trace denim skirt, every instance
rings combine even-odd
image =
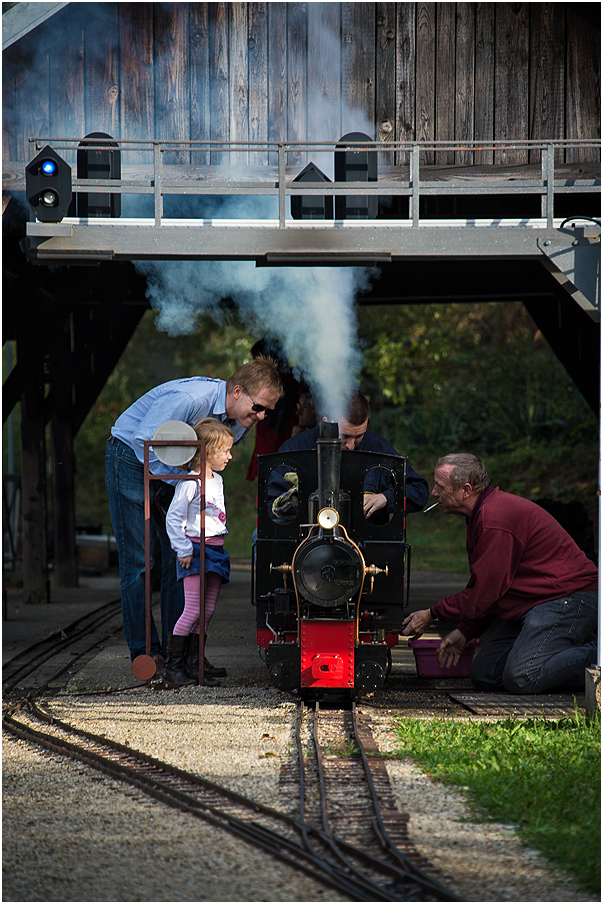
[[[214,572],[221,576],[223,584],[229,582],[230,570],[230,557],[223,545],[217,546],[205,544],[205,572]],[[200,573],[200,544],[197,542],[193,542],[193,561],[188,569],[183,568],[177,558],[176,562],[177,572],[177,579],[181,580],[185,577]]]

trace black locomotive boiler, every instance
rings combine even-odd
[[[410,548],[406,541],[406,458],[397,455],[342,450],[337,423],[322,422],[316,449],[276,453],[259,456],[257,533],[253,577],[253,601],[257,608],[257,643],[267,663],[273,685],[311,699],[337,694],[352,697],[368,695],[381,687],[391,666],[391,647],[397,644],[408,596]],[[384,490],[393,502],[393,513],[383,509],[368,520],[363,513],[364,493]]]

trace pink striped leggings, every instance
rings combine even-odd
[[[180,636],[187,636],[192,633],[199,634],[200,596],[200,575],[198,573],[183,578],[184,592],[184,611],[174,627],[173,634]],[[204,634],[207,635],[209,624],[214,613],[222,582],[222,577],[214,572],[205,572],[205,627]]]

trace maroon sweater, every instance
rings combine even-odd
[[[432,608],[432,614],[448,622],[459,622],[458,627],[468,639],[478,636],[496,616],[506,621],[516,621],[537,604],[583,590],[596,590],[598,585],[598,570],[555,519],[539,505],[490,486],[479,498],[467,523],[467,550],[471,577],[465,590],[440,600]]]

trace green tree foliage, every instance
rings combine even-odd
[[[104,459],[106,444],[112,426],[121,413],[140,396],[155,386],[167,381],[194,375],[227,378],[243,363],[251,358],[250,351],[255,341],[240,324],[234,313],[226,322],[220,325],[207,316],[200,322],[198,332],[191,336],[173,338],[157,329],[155,322],[155,312],[149,311],[143,317],[133,337],[76,437],[75,443],[76,471],[76,504],[78,521],[100,522],[106,532],[111,528],[104,482]]]
[[[365,358],[362,388],[369,393],[373,410],[372,429],[388,438],[430,480],[436,456],[450,450],[472,451],[485,459],[494,483],[507,490],[529,496],[551,496],[558,499],[585,501],[591,518],[597,520],[598,431],[596,419],[521,304],[461,304],[369,306],[358,308],[358,331]],[[194,374],[227,377],[249,357],[256,337],[250,335],[233,312],[221,325],[206,316],[195,335],[173,338],[156,329],[154,312],[148,311],[76,438],[77,519],[102,523],[109,531],[109,519],[104,482],[104,453],[111,426],[124,409],[147,390],[164,381]],[[235,449],[235,458],[224,474],[228,498],[229,530],[240,539],[230,551],[235,555],[249,555],[248,539],[253,528],[256,485],[244,479],[253,448],[253,436]],[[413,556],[413,567],[441,567],[442,543],[432,544],[439,531],[436,522],[446,522],[446,539],[450,520],[435,514],[421,521],[417,515],[408,520],[412,543],[418,543],[419,557]],[[458,568],[466,569],[462,530],[458,531]],[[446,559],[446,568],[454,568],[454,559]],[[421,557],[422,530],[426,535]]]
[[[365,374],[380,416],[382,429],[391,433],[409,450],[427,446],[472,447],[488,454],[522,442],[557,439],[563,442],[591,441],[596,435],[596,420],[562,365],[558,362],[522,304],[476,303],[366,307],[359,311],[359,327],[366,359]]]
[[[598,521],[598,422],[584,399],[523,306],[519,303],[498,303],[368,306],[359,310],[359,330],[365,356],[365,387],[370,392],[373,411],[372,428],[386,436],[401,453],[407,454],[417,471],[431,480],[435,459],[449,451],[467,451],[484,458],[493,484],[522,496],[582,502],[595,526]],[[438,567],[442,549],[446,549],[447,568],[465,571],[464,539],[450,547],[451,522],[438,512],[422,520],[410,517],[408,526],[415,567]]]

